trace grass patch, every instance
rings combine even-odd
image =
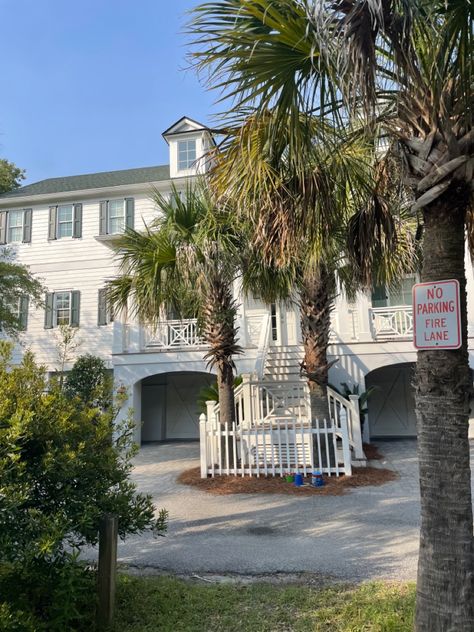
[[[412,630],[415,595],[415,584],[369,583],[358,586],[338,586],[319,588],[315,586],[288,585],[282,586],[261,583],[244,585],[230,584],[205,585],[168,577],[134,577],[121,575],[118,588],[118,604],[114,632],[227,632],[232,629],[247,632],[406,632]]]

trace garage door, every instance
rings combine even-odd
[[[380,368],[368,374],[366,378],[366,387],[376,387],[369,399],[368,407],[369,413],[369,425],[371,437],[411,437],[416,436],[416,424],[414,394],[414,390],[411,384],[413,379],[414,363],[409,363]]]
[[[197,404],[198,394],[202,387],[208,386],[215,381],[215,377],[209,374],[178,372],[152,376],[142,381],[142,441],[159,441],[179,439],[199,439],[199,418],[200,412]]]

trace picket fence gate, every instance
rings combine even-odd
[[[200,422],[201,478],[219,475],[252,476],[283,476],[289,473],[300,472],[305,476],[316,470],[331,476],[352,475],[351,456],[347,420],[341,417],[337,426],[332,422],[315,420],[312,425],[309,421],[293,416],[271,417],[254,422],[228,423],[221,424],[216,416],[201,414]],[[316,449],[312,448],[316,441]]]

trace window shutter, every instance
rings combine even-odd
[[[108,202],[106,201],[101,201],[100,204],[100,210],[99,231],[99,235],[103,235],[107,234],[107,212]]]
[[[49,208],[49,217],[48,240],[55,240],[57,237],[56,231],[57,217],[57,206],[53,206]]]
[[[53,321],[54,299],[54,293],[46,293],[45,300],[45,317],[44,328],[49,329],[53,328]]]
[[[98,291],[98,326],[107,325],[107,304],[106,289],[101,287]]]
[[[82,238],[82,203],[74,204],[74,212],[73,235],[74,238]]]
[[[387,299],[388,299],[387,292],[385,285],[375,285],[372,289],[372,293],[371,297],[372,307],[387,307],[388,304]]]
[[[32,209],[24,209],[23,233],[23,243],[31,243],[32,225]]]
[[[8,212],[4,211],[0,213],[0,244],[5,244],[6,242],[7,217],[7,213]]]
[[[20,298],[19,311],[19,317],[20,329],[25,332],[27,328],[28,318],[28,314],[29,300],[28,296],[24,296]]]
[[[70,321],[71,326],[77,327],[79,326],[80,304],[80,291],[72,291],[71,294],[71,323]]]
[[[127,198],[125,199],[126,211],[126,228],[130,228],[133,229],[134,227],[134,198]]]

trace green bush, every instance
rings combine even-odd
[[[0,343],[0,591],[2,606],[0,622],[1,629],[28,629],[30,619],[35,622],[35,630],[75,630],[84,612],[91,609],[91,574],[78,562],[78,553],[83,546],[96,544],[98,539],[98,522],[104,513],[118,514],[120,537],[150,529],[161,535],[166,526],[166,517],[163,511],[156,520],[150,495],[139,494],[130,479],[131,460],[136,450],[133,440],[133,422],[128,418],[119,428],[114,423],[120,402],[105,411],[93,406],[80,406],[55,384],[48,386],[44,368],[37,366],[31,353],[27,353],[19,366],[11,365],[11,347],[5,343]],[[82,602],[85,598],[89,607],[85,611]]]
[[[78,357],[70,372],[67,375],[64,384],[66,394],[71,397],[78,397],[83,403],[106,409],[112,404],[113,379],[103,360],[90,354],[86,354]]]

